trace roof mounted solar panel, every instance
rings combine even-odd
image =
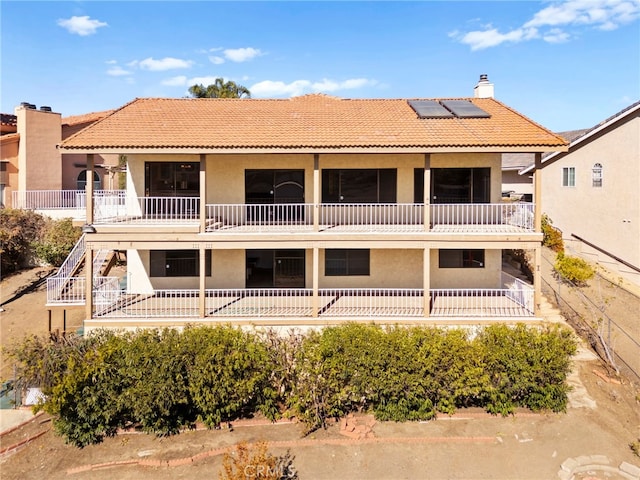
[[[436,101],[430,100],[408,100],[408,103],[417,114],[419,118],[452,118],[454,115],[440,104]]]
[[[449,110],[456,116],[460,118],[490,118],[491,115],[468,100],[442,100],[441,104]]]

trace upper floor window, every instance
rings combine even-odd
[[[397,176],[396,169],[323,169],[322,174],[322,203],[396,203],[396,180]]]
[[[596,163],[593,167],[592,172],[592,186],[595,187],[602,187],[602,166],[600,163]]]
[[[430,187],[431,203],[436,204],[465,203],[490,203],[491,169],[487,167],[481,168],[431,168],[431,183]],[[424,203],[424,169],[414,169],[414,203]]]
[[[562,172],[562,186],[567,187],[575,187],[575,167],[563,167]]]

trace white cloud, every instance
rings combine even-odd
[[[153,71],[164,71],[174,69],[181,69],[190,68],[193,63],[192,61],[168,57],[161,59],[154,59],[150,57],[141,61],[135,61],[130,63],[129,65],[136,65],[141,69]]]
[[[345,81],[339,82],[327,79],[323,79],[322,81],[314,82],[307,80],[297,80],[287,84],[283,82],[266,80],[255,84],[249,88],[253,97],[269,97],[292,96],[297,96],[309,93],[334,92],[344,90],[360,88],[377,85],[376,80],[362,79],[350,79]]]
[[[117,64],[117,61],[115,60],[109,60],[105,62],[106,64],[113,65]]]
[[[209,56],[209,60],[214,64],[217,65],[225,63],[225,59],[219,56]]]
[[[160,83],[163,85],[168,86],[186,86],[187,84],[187,77],[185,76],[176,76],[164,80]]]
[[[568,0],[563,2],[557,2],[539,11],[528,21],[518,28],[502,33],[490,26],[485,29],[466,33],[452,32],[449,36],[471,47],[471,50],[479,50],[492,47],[508,42],[515,43],[535,39],[541,39],[549,43],[559,43],[568,41],[573,35],[565,29],[575,30],[580,27],[589,26],[602,30],[613,30],[622,25],[630,23],[640,18],[640,1],[636,0]]]
[[[88,16],[73,16],[67,19],[59,19],[57,22],[58,25],[66,29],[70,33],[85,36],[91,35],[96,33],[98,28],[108,26],[107,23],[92,19]]]
[[[186,85],[190,86],[195,85],[199,85],[201,84],[205,86],[205,87],[209,85],[214,84],[216,79],[221,77],[211,76],[205,76],[201,77],[194,77],[190,79],[187,80]]]
[[[225,49],[223,53],[225,58],[231,61],[236,62],[244,62],[252,59],[263,54],[259,49],[249,47],[247,48],[229,49]]]
[[[125,76],[130,75],[133,73],[131,72],[126,70],[119,66],[115,66],[108,69],[107,74],[111,76]]]

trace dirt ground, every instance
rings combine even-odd
[[[0,474],[2,479],[101,479],[108,475],[118,479],[212,479],[218,476],[224,451],[239,442],[269,441],[269,452],[279,456],[289,450],[293,458],[293,469],[300,479],[510,479],[564,479],[568,478],[621,480],[640,477],[640,461],[628,445],[640,438],[640,390],[622,377],[619,382],[606,378],[602,363],[583,345],[569,382],[575,387],[570,396],[570,407],[565,414],[533,414],[523,411],[506,418],[491,416],[477,410],[462,410],[452,417],[446,416],[424,423],[375,423],[366,438],[353,439],[339,423],[305,437],[303,426],[293,423],[270,424],[256,419],[234,423],[232,429],[191,431],[165,438],[133,433],[120,434],[100,444],[80,449],[67,445],[51,431],[51,420],[45,415],[36,416],[31,422],[12,432],[0,435],[0,452],[38,434],[38,438],[12,452],[0,454]],[[45,274],[39,268],[2,279],[0,286],[2,309],[0,316],[1,344],[6,346],[28,334],[43,334],[48,331],[49,314],[45,305],[47,288],[42,286],[5,304],[24,284]],[[82,309],[51,312],[52,328],[74,331],[81,326]],[[12,366],[3,353],[2,380],[10,378]],[[247,470],[247,478],[261,478],[256,470]],[[359,420],[363,425],[371,419],[364,417]]]

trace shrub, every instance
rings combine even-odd
[[[43,216],[28,210],[14,209],[0,209],[0,270],[2,274],[15,272],[28,264],[32,256],[32,243],[38,239],[45,225],[45,220]]]
[[[99,442],[122,427],[138,427],[146,432],[161,435],[175,434],[201,418],[209,428],[260,412],[273,420],[286,408],[311,430],[326,426],[326,419],[341,417],[353,411],[372,411],[379,420],[403,421],[432,419],[438,412],[451,413],[458,407],[477,406],[506,416],[518,407],[540,410],[564,411],[568,388],[565,381],[576,345],[569,330],[556,327],[538,330],[522,325],[511,327],[501,325],[486,327],[473,340],[462,330],[430,327],[388,328],[353,323],[286,338],[248,332],[231,326],[189,327],[183,331],[150,329],[127,333],[97,332],[86,338],[71,337],[57,341],[29,337],[10,352],[19,363],[18,375],[24,385],[40,386],[47,398],[42,408],[53,416],[54,430],[68,442],[80,447]]]
[[[64,261],[71,251],[81,235],[81,229],[78,227],[74,227],[71,218],[67,218],[58,220],[52,219],[47,219],[44,228],[44,232],[41,239],[34,241],[33,245],[36,254],[39,258],[47,263],[57,267],[61,266]]]
[[[558,229],[552,225],[552,221],[546,214],[542,214],[541,225],[543,236],[543,245],[548,247],[556,252],[564,252],[564,245],[562,237],[562,232]]]
[[[266,442],[260,442],[252,446],[245,442],[241,442],[230,452],[226,452],[223,457],[223,469],[218,478],[221,480],[246,480],[250,478],[256,478],[268,480],[297,479],[298,475],[293,465],[293,459],[288,451],[284,456],[276,457],[269,453],[268,454]]]
[[[565,380],[570,368],[570,359],[576,350],[575,340],[570,330],[556,326],[538,330],[519,324],[514,327],[503,325],[493,325],[483,329],[475,341],[479,343],[484,361],[484,367],[489,378],[490,386],[483,394],[487,396],[485,406],[489,412],[504,415],[511,413],[519,406],[528,408],[534,411],[549,410],[556,412],[565,411],[568,389]]]
[[[576,257],[566,256],[562,253],[558,253],[554,266],[554,271],[564,279],[573,283],[578,286],[582,286],[586,285],[587,280],[591,279],[594,275],[595,271],[591,265],[581,258]]]
[[[186,356],[189,392],[193,405],[202,421],[210,428],[217,427],[221,423],[260,410],[269,418],[275,419],[276,392],[269,384],[270,374],[273,370],[267,349],[258,336],[230,326],[192,327],[184,330],[182,339],[187,347]]]

